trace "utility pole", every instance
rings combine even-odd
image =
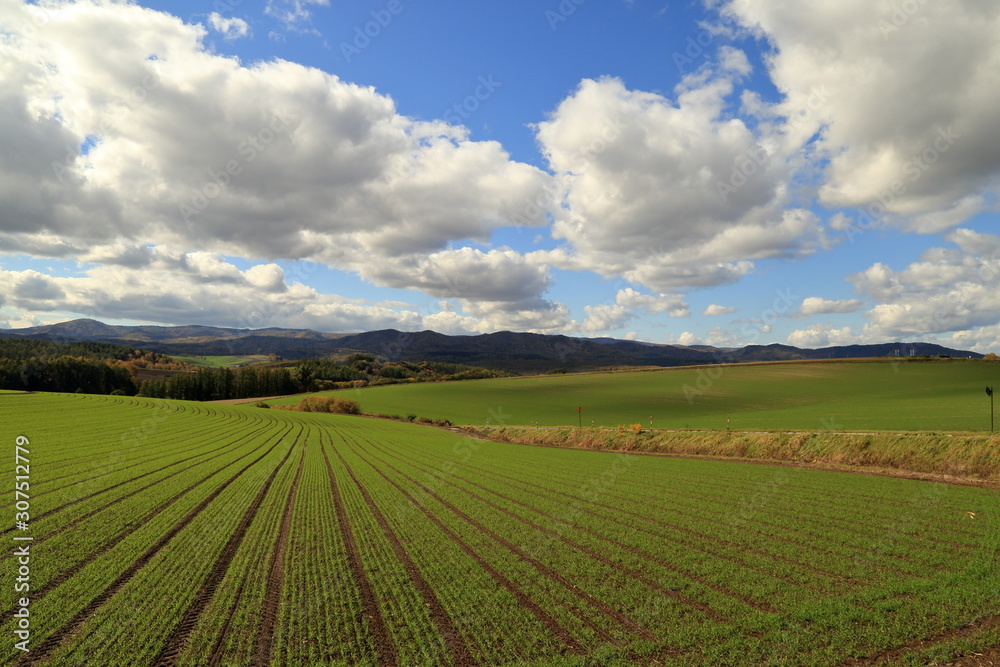
[[[986,392],[990,396],[991,416],[991,433],[995,432],[994,431],[994,408],[993,391],[993,387],[987,385]]]

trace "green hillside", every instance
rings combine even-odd
[[[610,427],[639,422],[646,428],[652,415],[654,428],[726,428],[728,416],[733,429],[985,431],[990,428],[989,399],[984,390],[986,385],[1000,385],[1000,363],[962,360],[800,362],[684,368],[631,372],[582,374],[366,388],[349,392],[365,412],[449,419],[458,424],[499,424],[552,426],[581,424]],[[297,403],[296,397],[274,403]]]

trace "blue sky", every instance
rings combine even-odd
[[[19,327],[86,316],[116,323],[282,326],[348,331],[389,328],[465,333],[512,330],[726,346],[776,342],[805,346],[923,340],[985,352],[1000,347],[1000,261],[996,191],[1000,171],[999,46],[994,42],[1000,11],[959,0],[931,4],[824,0],[799,9],[778,0],[669,3],[637,0],[481,3],[400,0],[342,3],[305,0],[31,4],[2,0],[4,57],[15,66],[0,74],[0,177],[0,326]]]

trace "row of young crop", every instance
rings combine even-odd
[[[983,606],[980,593],[1000,587],[996,563],[996,495],[974,489],[938,491],[937,486],[776,468],[499,445],[411,425],[342,417],[127,399],[35,396],[15,397],[41,407],[22,423],[53,438],[38,451],[60,465],[39,475],[43,495],[35,534],[46,555],[33,573],[37,607],[30,663],[62,665],[105,664],[502,664],[601,661],[725,664],[806,661],[829,665],[880,652],[1000,612],[994,600]],[[101,420],[107,434],[156,413],[167,404],[167,419],[148,431],[139,448],[101,440]],[[81,406],[91,418],[82,443],[70,429],[50,423],[59,406]],[[97,468],[77,460],[87,446],[108,459]],[[56,452],[59,439],[72,440],[78,453]]]
[[[523,577],[518,576],[516,581],[521,582],[526,578],[539,577],[555,590],[557,598],[566,596],[579,602],[577,595],[566,590],[557,574],[535,561],[543,570],[533,570],[532,566],[523,564],[531,558],[508,541],[498,542],[494,533],[491,537],[489,529],[460,512],[452,512],[448,520],[454,524],[449,528],[456,532],[460,530],[466,533],[462,538],[469,543],[484,539],[491,544],[484,550],[491,555],[488,562],[502,562],[503,555],[496,559],[490,549],[505,552],[527,568]],[[370,461],[361,453],[361,449],[356,443],[350,450],[370,468],[371,479],[369,483],[374,488],[387,485],[395,488],[394,492],[387,490],[386,506],[396,511],[393,521],[399,521],[398,530],[404,531],[413,530],[416,539],[436,534],[438,540],[447,535],[440,526],[431,521],[424,523],[423,519],[428,518],[417,509],[423,501],[414,493],[408,494],[384,478],[380,480],[379,465],[372,466]],[[577,605],[585,616],[588,605]],[[519,601],[512,596],[507,602],[516,605]],[[420,549],[421,554],[434,553],[433,549],[428,550]],[[496,580],[486,590],[495,590]],[[465,615],[469,616],[469,608],[465,606]],[[524,610],[519,608],[515,613],[523,614]],[[419,494],[419,487],[415,487],[414,491]],[[461,562],[460,558],[449,563]],[[403,509],[409,506],[410,512]],[[501,642],[507,637],[500,637]],[[592,633],[596,628],[590,627]],[[364,470],[364,464],[359,467]],[[476,548],[483,548],[476,544]]]
[[[391,454],[375,443],[367,443],[362,456],[376,469],[380,468],[403,485],[410,485],[416,493],[424,492],[433,511],[450,518],[455,532],[477,545],[490,562],[503,563],[515,576],[516,581],[530,583],[526,591],[557,621],[572,627],[574,618],[590,631],[577,625],[577,640],[584,650],[591,651],[602,645],[615,645],[629,650],[642,652],[669,645],[675,649],[691,649],[710,637],[717,638],[721,616],[689,605],[678,597],[672,571],[664,578],[645,563],[630,562],[618,551],[602,553],[579,541],[568,531],[557,533],[546,526],[547,517],[514,511],[515,505],[495,495],[492,500],[479,493],[460,490],[458,483],[437,484],[423,474],[428,471],[410,467],[403,461],[393,461]],[[635,619],[635,600],[649,600],[653,591],[659,594],[659,603],[639,610],[643,614],[645,625]],[[536,539],[544,539],[556,535],[556,548],[534,549]]]
[[[692,504],[667,481],[656,484],[645,478],[636,486],[632,480],[603,491],[606,503],[586,501],[587,491],[579,492],[581,481],[600,474],[601,470],[567,467],[567,458],[560,459],[562,466],[545,469],[535,460],[518,465],[518,456],[508,456],[490,460],[489,455],[477,456],[457,474],[448,476],[441,488],[465,487],[466,501],[490,496],[481,480],[491,476],[494,480],[493,504],[524,517],[549,515],[553,522],[537,521],[532,538],[549,547],[564,548],[565,541],[545,536],[544,528],[565,527],[560,537],[572,537],[599,553],[600,544],[619,530],[622,544],[644,551],[649,555],[664,554],[663,546],[672,542],[677,550],[665,560],[671,564],[684,561],[683,551],[702,548],[701,558],[688,559],[690,568],[697,569],[699,559],[710,566],[699,575],[707,582],[729,581],[731,588],[749,599],[779,601],[785,615],[805,611],[806,622],[813,623],[813,616],[828,617],[848,614],[872,631],[858,633],[850,626],[839,626],[836,640],[849,650],[859,644],[896,641],[918,629],[933,629],[948,614],[955,615],[962,602],[963,592],[950,590],[944,582],[954,579],[966,567],[981,563],[985,553],[979,540],[985,534],[981,524],[959,524],[959,529],[950,526],[963,517],[952,508],[964,506],[982,508],[996,499],[981,493],[960,491],[939,504],[920,502],[899,504],[874,511],[892,526],[903,526],[900,542],[887,545],[900,552],[898,559],[878,550],[864,556],[877,566],[860,570],[853,566],[841,566],[838,557],[849,563],[857,562],[858,550],[845,547],[849,541],[835,531],[827,536],[825,546],[818,547],[836,556],[826,561],[831,573],[821,574],[810,553],[818,548],[810,546],[802,558],[812,561],[800,563],[789,557],[789,546],[823,544],[821,534],[796,535],[795,508],[809,504],[805,494],[823,494],[823,483],[835,477],[810,475],[800,478],[799,489],[788,489],[742,520],[742,533],[768,528],[774,538],[785,537],[785,542],[759,535],[748,538],[726,531],[727,525],[717,526],[721,532],[706,530],[696,513],[703,510],[696,501]],[[425,465],[399,460],[405,450],[416,456],[425,456],[436,449],[415,443],[395,442],[391,452],[383,446],[381,465],[390,464],[395,456],[398,469],[412,464],[411,478],[434,474],[451,455],[443,446],[436,447],[437,456],[427,457]],[[735,508],[741,496],[760,488],[761,479],[767,476],[750,474],[741,484],[728,489],[713,489],[719,498],[714,516],[724,516],[726,503]],[[839,510],[850,510],[869,538],[883,526],[872,527],[863,512],[853,511],[851,498],[830,507],[831,516]],[[550,493],[561,488],[563,493],[579,491],[576,505],[568,496],[564,501],[545,504],[543,490],[547,487]],[[907,604],[899,600],[920,594],[941,613],[929,618],[921,604]],[[754,578],[754,572],[771,580],[756,591],[740,584]],[[882,482],[889,486],[899,483],[894,480],[869,480],[869,490],[885,493]],[[778,634],[782,634],[787,618],[764,616]],[[530,503],[517,502],[529,491],[532,477],[539,495],[533,496]],[[728,579],[710,567],[728,559]],[[955,542],[937,538],[920,531],[935,527],[934,535],[949,535]],[[480,462],[482,478],[473,476],[468,468]],[[650,539],[644,544],[635,542],[635,534],[644,532]],[[702,464],[703,469],[715,471],[726,468],[717,464]],[[730,550],[721,550],[718,545],[735,537]],[[666,499],[675,504],[657,508],[654,501]],[[665,522],[684,530],[679,534],[666,530]],[[777,565],[783,564],[791,568],[799,567],[800,571],[783,572]],[[692,509],[680,520],[678,505]],[[655,464],[663,472],[673,472],[670,464]],[[490,525],[503,523],[494,510]],[[580,563],[571,560],[563,566],[577,568]],[[591,542],[586,542],[579,534],[589,532]],[[499,471],[506,469],[516,474],[504,477]],[[559,521],[560,511],[572,521]],[[506,505],[499,500],[505,493],[509,496]],[[761,631],[751,625],[746,628],[750,633]],[[884,617],[886,610],[891,610],[888,623]],[[755,559],[749,549],[760,551]],[[966,615],[977,612],[966,608]],[[506,530],[517,531],[516,524]],[[373,442],[368,449],[379,448]],[[914,489],[928,486],[910,485]]]
[[[648,465],[633,469],[630,473],[639,486],[649,490],[648,496],[658,500],[664,491],[698,499],[698,506],[703,512],[706,504],[714,502],[719,508],[716,514],[722,516],[732,507],[731,496],[741,497],[738,514],[773,521],[782,521],[791,526],[809,524],[826,530],[831,522],[852,527],[863,537],[877,536],[883,524],[897,521],[901,511],[909,517],[920,541],[934,541],[935,537],[926,535],[931,526],[947,534],[949,540],[967,546],[983,536],[981,524],[957,519],[967,518],[967,512],[982,507],[983,498],[980,493],[974,498],[965,490],[959,487],[915,483],[901,480],[883,480],[873,483],[870,478],[846,475],[825,475],[823,482],[848,478],[864,480],[869,487],[887,489],[904,502],[884,502],[882,497],[852,495],[839,489],[816,484],[799,484],[803,471],[795,468],[750,467],[740,464],[714,464],[709,475],[697,471],[705,466],[696,462],[675,461],[657,478],[657,472],[647,472]],[[766,514],[760,511],[770,504],[783,502],[791,493],[800,502],[793,512]],[[941,525],[940,519],[950,514],[953,521]],[[743,478],[728,473],[739,470],[744,471]]]
[[[810,520],[801,518],[798,512],[785,511],[785,498],[775,498],[779,512],[756,511],[753,516],[734,514],[731,509],[738,504],[741,495],[738,489],[717,490],[713,493],[698,488],[680,492],[676,488],[670,492],[643,485],[644,491],[630,490],[626,493],[619,488],[607,488],[605,504],[609,501],[630,520],[636,519],[659,522],[696,537],[700,536],[748,553],[760,554],[777,563],[792,561],[796,564],[806,564],[809,571],[835,581],[854,581],[854,573],[849,564],[859,555],[861,547],[845,544],[840,537],[819,531],[809,532]],[[894,563],[877,566],[893,570]]]
[[[535,646],[544,652],[547,638],[550,649],[552,643],[546,632],[487,566],[493,561],[488,558],[476,559],[472,548],[463,548],[464,542],[452,536],[431,518],[433,514],[422,514],[410,493],[381,476],[384,471],[370,465],[357,442],[348,436],[343,441],[341,454],[354,475],[368,488],[374,504],[379,507],[388,527],[415,568],[422,573],[422,581],[415,582],[432,611],[438,632],[445,640],[444,645],[435,647],[437,652],[461,662],[464,655],[478,654],[487,664],[498,664],[525,657],[525,646]],[[401,513],[407,506],[417,510],[402,520]],[[509,631],[515,627],[520,629],[516,634]]]
[[[35,574],[35,586],[45,593],[55,582],[70,576],[133,535],[149,521],[164,513],[164,519],[183,511],[184,496],[197,496],[200,487],[207,488],[218,480],[225,467],[233,464],[250,453],[256,445],[248,441],[248,446],[209,456],[199,456],[195,462],[184,460],[177,463],[173,472],[168,469],[150,480],[142,480],[119,489],[120,493],[97,494],[88,501],[39,522],[34,545],[45,550],[49,557],[40,562]]]
[[[103,467],[78,466],[79,474],[58,482],[60,504],[37,501],[36,508],[51,505],[50,514],[32,525],[45,554],[33,569],[32,600],[37,610],[32,629],[38,645],[30,654],[32,661],[50,660],[55,664],[85,664],[99,645],[101,655],[124,664],[134,659],[132,635],[153,638],[148,622],[170,617],[163,607],[176,598],[169,586],[148,586],[143,579],[151,572],[168,573],[171,561],[163,561],[174,538],[176,560],[200,563],[197,549],[175,548],[184,539],[190,539],[198,516],[228,520],[228,511],[204,511],[213,500],[217,509],[241,489],[237,478],[255,464],[254,453],[279,444],[290,427],[275,420],[262,430],[260,421],[233,413],[178,409],[177,414],[194,414],[201,429],[191,432],[187,442],[177,439],[171,423],[150,432],[141,448],[123,450]],[[116,432],[113,417],[126,420],[135,414],[132,401],[104,415],[110,432]],[[37,461],[57,451],[58,442],[35,436]],[[61,402],[55,397],[32,396],[35,418],[44,419],[45,408]],[[221,534],[216,527],[205,528],[193,544],[204,550]],[[175,574],[162,580],[176,587],[192,580]],[[20,421],[31,433],[37,425],[26,419]],[[246,430],[233,433],[233,424],[242,424]],[[249,474],[248,490],[259,483]],[[73,434],[64,426],[60,439]],[[149,412],[150,407],[138,405],[137,409]]]
[[[946,511],[942,511],[942,507],[938,506],[939,515],[937,523],[938,529],[932,534],[939,535],[950,530],[950,526],[958,524],[965,518],[964,513],[950,514]],[[886,533],[897,532],[901,530],[907,530],[912,520],[907,510],[898,514],[892,523],[879,525],[876,527]],[[772,516],[776,513],[782,513],[788,515],[794,515],[799,507],[807,504],[800,501],[789,503],[780,503],[772,506],[765,516]],[[935,548],[942,546],[941,542],[925,534],[913,535],[915,541],[919,540],[920,543],[906,548],[908,552],[911,549],[921,549],[925,550],[931,547]],[[897,547],[895,535],[890,540],[877,542],[873,546],[875,551],[890,550],[893,546]],[[919,605],[911,605],[908,609],[912,612],[918,623],[923,619],[923,612]],[[862,524],[871,524],[871,519],[862,512],[858,518],[858,522]],[[981,493],[976,495],[974,507],[983,502],[989,497]],[[870,600],[857,602],[856,608],[868,609]],[[876,488],[880,487],[883,480],[870,480],[870,486]],[[951,563],[952,567],[968,561],[968,557],[958,561],[953,558]],[[880,624],[881,620],[873,615],[870,619],[874,624]],[[819,478],[825,480],[833,479],[839,476],[825,475]],[[918,586],[926,586],[927,581],[917,581],[912,584]],[[911,485],[911,489],[920,487],[926,490],[928,485]],[[898,600],[888,602],[890,606],[898,607]],[[666,490],[656,492],[656,496],[666,494]],[[724,469],[728,466],[712,466],[713,469],[719,468]],[[896,623],[905,629],[906,623]],[[760,472],[761,468],[755,468],[751,470]],[[881,590],[892,589],[891,585]],[[885,480],[889,484],[893,484],[892,480]],[[935,502],[925,504],[936,506]],[[889,592],[887,596],[892,597],[893,593]],[[905,589],[899,594],[906,594]]]
[[[272,645],[273,664],[289,665],[330,664],[360,665],[377,664],[379,622],[373,618],[372,609],[380,614],[378,606],[366,610],[363,591],[370,590],[370,581],[359,582],[348,543],[353,544],[354,534],[348,524],[346,534],[341,520],[339,493],[327,467],[329,438],[324,429],[314,428],[306,451],[305,466],[294,504],[291,508],[291,530],[288,535],[284,581]]]
[[[143,488],[147,484],[172,474],[186,461],[196,461],[201,456],[222,454],[245,440],[246,432],[230,435],[228,424],[208,422],[200,430],[177,433],[166,427],[139,447],[114,449],[101,453],[95,445],[93,453],[63,467],[54,469],[48,465],[49,454],[60,446],[60,440],[51,441],[34,437],[36,470],[45,474],[36,475],[32,489],[36,515],[31,519],[35,530],[55,529],[73,522],[96,506]]]
[[[85,664],[89,656],[101,654],[114,661],[151,664],[180,620],[180,615],[194,597],[214,558],[222,548],[243,511],[282,456],[280,446],[285,432],[265,444],[265,451],[222,469],[206,483],[197,486],[181,496],[164,511],[147,517],[141,528],[69,582],[80,590],[81,600],[92,600],[56,631],[55,636],[65,639],[51,648],[52,664]],[[87,572],[93,572],[94,581],[85,581]],[[70,608],[81,609],[77,603]]]
[[[547,618],[570,634],[570,645],[591,650],[604,643],[623,645],[634,639],[652,639],[652,634],[633,620],[626,611],[606,602],[602,594],[593,590],[590,581],[614,576],[608,565],[569,553],[562,563],[528,553],[517,544],[518,535],[523,533],[523,527],[509,532],[502,517],[482,508],[452,502],[424,483],[379,458],[368,443],[358,455],[374,470],[386,474],[383,484],[398,484],[426,504],[428,511],[435,515],[487,562],[496,564],[496,570],[518,584],[526,597],[535,602],[544,614],[518,626],[544,631],[542,619]],[[490,635],[479,628],[489,628],[490,619],[500,614],[491,609],[481,609],[467,604],[458,608],[466,611],[464,620],[473,628],[470,633],[484,638],[487,647],[508,652],[523,652],[532,644],[525,635],[505,636],[501,629]],[[499,596],[510,608],[510,613],[524,616],[525,612],[514,595],[507,594]],[[401,527],[414,526],[414,539],[427,534],[431,526],[420,527],[419,519],[400,523]],[[550,626],[548,641],[541,645],[549,650],[558,636]],[[620,589],[634,587],[634,582],[622,578],[615,584]],[[496,583],[473,589],[469,592],[496,591]],[[466,578],[456,581],[447,579],[447,585],[465,586]],[[466,565],[474,571],[478,564],[466,558]],[[439,540],[446,538],[440,530],[432,533]],[[433,549],[425,549],[421,553],[433,555]],[[599,571],[595,578],[588,574],[593,570]]]
[[[300,425],[284,438],[279,446],[283,459],[256,488],[257,492],[246,511],[233,511],[234,528],[224,531],[227,539],[221,551],[208,557],[208,575],[195,589],[179,625],[174,627],[152,664],[159,664],[168,659],[179,665],[203,665],[224,660],[230,664],[270,664],[271,647],[270,640],[274,632],[273,620],[266,624],[261,621],[276,614],[286,570],[287,527],[283,519],[287,511],[295,506],[306,454],[314,437],[309,426]],[[223,530],[222,525],[214,524],[213,528]]]
[[[206,431],[203,416],[192,406],[170,406],[150,410],[151,406],[134,400],[124,405],[116,405],[105,397],[89,397],[38,395],[23,395],[4,399],[3,407],[17,415],[18,432],[25,434],[44,451],[44,459],[36,459],[36,466],[44,466],[45,476],[38,478],[37,494],[50,494],[61,489],[72,489],[75,493],[77,485],[117,472],[125,466],[138,469],[148,460],[163,456],[162,448],[173,454],[172,442],[183,443],[191,437]],[[220,417],[224,423],[210,423],[220,430],[245,418],[231,412]],[[3,508],[11,501],[3,498]],[[82,405],[86,410],[71,410]],[[4,467],[11,464],[5,460]]]

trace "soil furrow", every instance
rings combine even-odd
[[[376,467],[371,466],[377,473],[398,490],[430,520],[475,561],[502,587],[513,595],[523,607],[529,610],[532,614],[551,634],[559,639],[574,654],[578,655],[584,653],[582,647],[578,641],[550,615],[546,612],[528,595],[509,579],[497,570],[481,555],[397,483]]]
[[[293,444],[262,486],[213,565],[201,588],[166,641],[158,656],[154,659],[153,664],[158,666],[173,665],[177,656],[181,653],[191,633],[195,628],[202,613],[214,597],[216,591],[224,577],[264,499],[281,469],[285,464],[295,448]]]
[[[308,434],[304,439],[303,451],[295,478],[288,496],[278,538],[273,557],[269,565],[269,575],[267,593],[262,613],[261,626],[255,643],[254,660],[256,665],[269,665],[272,659],[273,637],[281,601],[285,567],[285,560],[291,527],[292,517],[299,485],[305,465],[306,452],[308,448]]]
[[[884,651],[871,658],[863,659],[853,659],[843,663],[845,667],[850,667],[874,665],[890,665],[899,663],[907,654],[930,648],[943,643],[972,636],[1000,627],[1000,615],[993,615],[959,628],[954,628],[930,638],[917,640],[900,647]]]
[[[328,472],[335,508],[351,570],[360,590],[363,612],[367,626],[372,633],[382,665],[390,666],[398,664],[398,656],[395,645],[386,623],[370,580],[363,566],[351,525],[347,516],[345,507],[342,500],[331,463],[324,447],[321,447]]]
[[[544,575],[555,581],[586,603],[599,610],[607,617],[639,634],[644,632],[638,625],[610,606],[582,590],[563,576],[476,520],[423,485],[409,477],[401,474],[405,478],[442,504],[465,521],[509,550]],[[615,645],[621,645],[620,641],[598,626],[591,624],[587,624],[593,629],[600,634],[602,639]]]
[[[546,534],[572,547],[603,564],[643,583],[648,587],[672,598],[685,605],[697,609],[717,622],[730,623],[730,619],[719,614],[707,606],[691,599],[676,591],[671,590],[646,577],[643,573],[624,566],[563,535],[523,517],[518,514],[498,505],[471,491],[446,480],[449,485],[460,490],[486,505],[524,524],[528,527]],[[620,621],[647,639],[652,640],[656,637],[646,629],[639,626],[622,615]],[[374,456],[373,458],[412,482],[413,480],[387,462]]]
[[[730,542],[721,538],[709,536],[693,530],[665,522],[619,507],[604,504],[592,499],[586,499],[553,489],[546,490],[568,497],[576,502],[585,502],[610,511],[620,513],[670,529],[697,537],[701,542],[716,543],[741,551],[747,551],[766,558],[773,558],[798,568],[802,568],[838,581],[842,579],[839,575],[822,571],[803,563],[765,553]],[[688,546],[712,556],[728,560],[748,569],[752,569],[768,576],[778,578],[788,583],[799,586],[803,586],[812,590],[818,590],[812,586],[748,564],[741,560],[729,557],[694,546]],[[651,535],[670,538],[662,533],[654,533],[621,520],[614,520],[620,524]],[[604,515],[594,514],[607,519],[612,519]],[[515,478],[508,478],[518,482]]]
[[[427,582],[367,490],[334,446],[333,451],[340,459],[347,472],[359,490],[372,513],[388,539],[415,586],[423,598],[434,621],[444,638],[455,664],[460,666],[475,665],[476,663],[453,621],[433,590]]]
[[[760,531],[744,526],[741,530],[757,535],[766,539],[786,543],[796,547],[816,551],[836,558],[842,556],[830,550],[774,535],[769,535]],[[663,510],[662,503],[669,503],[674,506],[686,507],[679,503],[663,498],[657,498],[644,493],[637,496],[624,496],[608,490],[607,493],[634,502],[643,507],[647,507],[657,510]],[[694,514],[681,509],[671,509],[671,512],[702,522],[715,524],[733,530],[733,525],[701,515]],[[804,564],[804,560],[790,561],[786,562],[801,562],[805,568],[831,578],[840,579],[849,584],[855,585],[859,583],[850,577],[824,571]],[[495,476],[503,477],[509,480],[538,488],[545,488],[545,490],[572,498],[570,494],[532,484],[521,479],[503,475],[494,471],[486,471]],[[912,577],[919,576],[896,568],[880,565],[874,565],[876,569],[889,572],[901,576]],[[865,548],[837,542],[846,548],[862,553],[866,553]],[[895,560],[909,563],[913,560],[898,556]],[[756,553],[763,553],[750,547],[749,551]],[[803,532],[793,529],[787,529],[791,532]],[[778,561],[783,559],[779,556],[774,556]],[[640,500],[647,497],[650,501]],[[620,511],[626,511],[619,508],[614,508]],[[781,531],[781,526],[775,526]]]
[[[32,517],[32,521],[35,522],[87,500],[103,494],[125,485],[144,478],[203,455],[197,454],[148,472],[86,495],[82,496],[60,506],[51,509]],[[62,487],[38,494],[34,498],[64,489],[80,485],[76,483],[67,487]],[[242,436],[227,443],[211,451],[216,451],[222,447],[226,447],[236,443],[246,436]],[[15,528],[0,530],[0,537],[15,530]],[[133,466],[128,466],[115,472],[119,472]],[[83,480],[82,483],[90,480]],[[256,431],[253,435],[260,432]]]
[[[155,456],[117,469],[105,471],[86,479],[77,479],[69,484],[51,489],[46,489],[35,494],[36,498],[78,486],[85,483],[139,466],[145,465],[171,456],[171,454],[165,454],[160,456]],[[45,480],[44,484],[48,485],[63,480],[78,477],[78,473],[71,473],[57,477],[51,477]],[[103,456],[109,458],[117,452],[113,451],[99,452],[86,451],[85,456],[91,459]],[[164,447],[170,447],[176,442],[183,442],[187,441],[186,434],[180,434],[170,440],[162,443]],[[204,430],[192,426],[187,432],[197,433]],[[174,454],[196,449],[200,446],[193,446],[179,452],[174,452]],[[65,464],[68,466],[77,464],[79,457]],[[12,505],[5,502],[0,507],[0,510]]]
[[[642,528],[631,522],[578,505],[578,509],[604,521],[609,521],[637,532],[641,532],[660,539],[664,539],[682,544],[684,548],[701,552],[710,557],[725,560],[745,569],[749,569],[771,578],[775,578],[792,585],[804,587],[810,590],[817,590],[812,586],[749,564],[739,559],[731,557],[685,542],[681,543],[670,535]],[[725,595],[733,597],[763,611],[775,612],[769,605],[752,600],[692,573],[664,561],[665,566],[700,582]],[[547,492],[558,494],[579,502],[583,500],[575,496],[498,473],[477,468],[481,472],[488,472],[493,475]],[[619,508],[598,505],[607,509],[619,510]],[[604,540],[601,535],[593,533]]]
[[[662,567],[706,586],[725,596],[738,600],[754,609],[768,613],[779,613],[777,609],[765,602],[754,600],[707,579],[647,552],[609,537],[589,528],[574,525],[553,515],[505,496],[501,496],[535,511],[550,519],[565,524],[615,546],[633,553],[642,558],[658,564]],[[602,518],[604,516],[581,507],[582,510]],[[500,496],[494,491],[480,485],[473,484],[478,487]],[[537,491],[535,495],[546,497]],[[468,483],[474,483],[464,480]]]
[[[242,580],[235,594],[233,603],[227,611],[226,620],[220,632],[213,643],[210,653],[209,663],[210,667],[217,667],[221,664],[224,657],[224,643],[233,621],[233,616],[238,605],[242,597],[245,586],[246,580]]]
[[[108,601],[153,559],[177,534],[200,514],[208,505],[245,472],[269,454],[277,445],[280,440],[256,459],[245,466],[225,481],[163,535],[109,585],[61,627],[43,640],[30,656],[22,660],[20,664],[28,664],[45,658]]]
[[[36,590],[32,597],[34,603],[66,581],[82,569],[116,546],[182,497],[205,482],[244,458],[251,455],[266,445],[265,443],[250,451],[221,468],[216,469],[157,506],[143,517],[123,530],[103,544],[96,550]],[[7,611],[12,615],[16,610],[16,606]]]
[[[794,546],[813,550],[837,557],[842,557],[828,549],[808,545],[802,542],[760,532],[744,526],[743,530],[748,531],[766,538],[788,543]],[[821,539],[826,540],[830,539],[826,533],[819,534],[814,530],[786,527],[766,521],[759,522],[780,530],[802,535],[804,539],[810,540]],[[662,507],[658,503],[668,502],[673,506],[687,507],[683,504],[650,494],[638,494],[635,498],[639,505],[656,509]],[[687,512],[681,509],[675,509],[676,513],[702,521],[732,528],[732,524]],[[707,503],[715,505],[721,504],[717,497],[707,494],[700,493],[691,495],[692,498],[699,498]],[[877,569],[888,571],[901,576],[912,577],[919,576],[895,568],[879,565]],[[899,562],[925,566],[914,559],[901,555],[887,555],[888,557]],[[864,547],[850,544],[840,540],[831,540],[847,549],[863,553],[867,551]],[[809,516],[811,512],[796,507],[796,515]],[[921,538],[947,545],[946,542],[925,536]],[[857,524],[853,524],[853,532],[857,532]]]
[[[58,529],[38,538],[33,542],[37,544],[46,541],[52,537],[72,528],[80,523],[121,502],[150,489],[155,486],[193,468],[225,455],[228,451],[224,451],[215,455],[174,472],[139,489],[134,490],[99,507],[69,522]],[[227,443],[204,454],[210,454],[219,450],[227,448],[234,443]],[[64,508],[93,496],[92,495],[77,500],[62,507]],[[203,455],[192,456],[177,463],[183,463]],[[132,482],[142,478],[144,475],[128,481]],[[256,432],[247,437],[251,438],[257,435]]]

